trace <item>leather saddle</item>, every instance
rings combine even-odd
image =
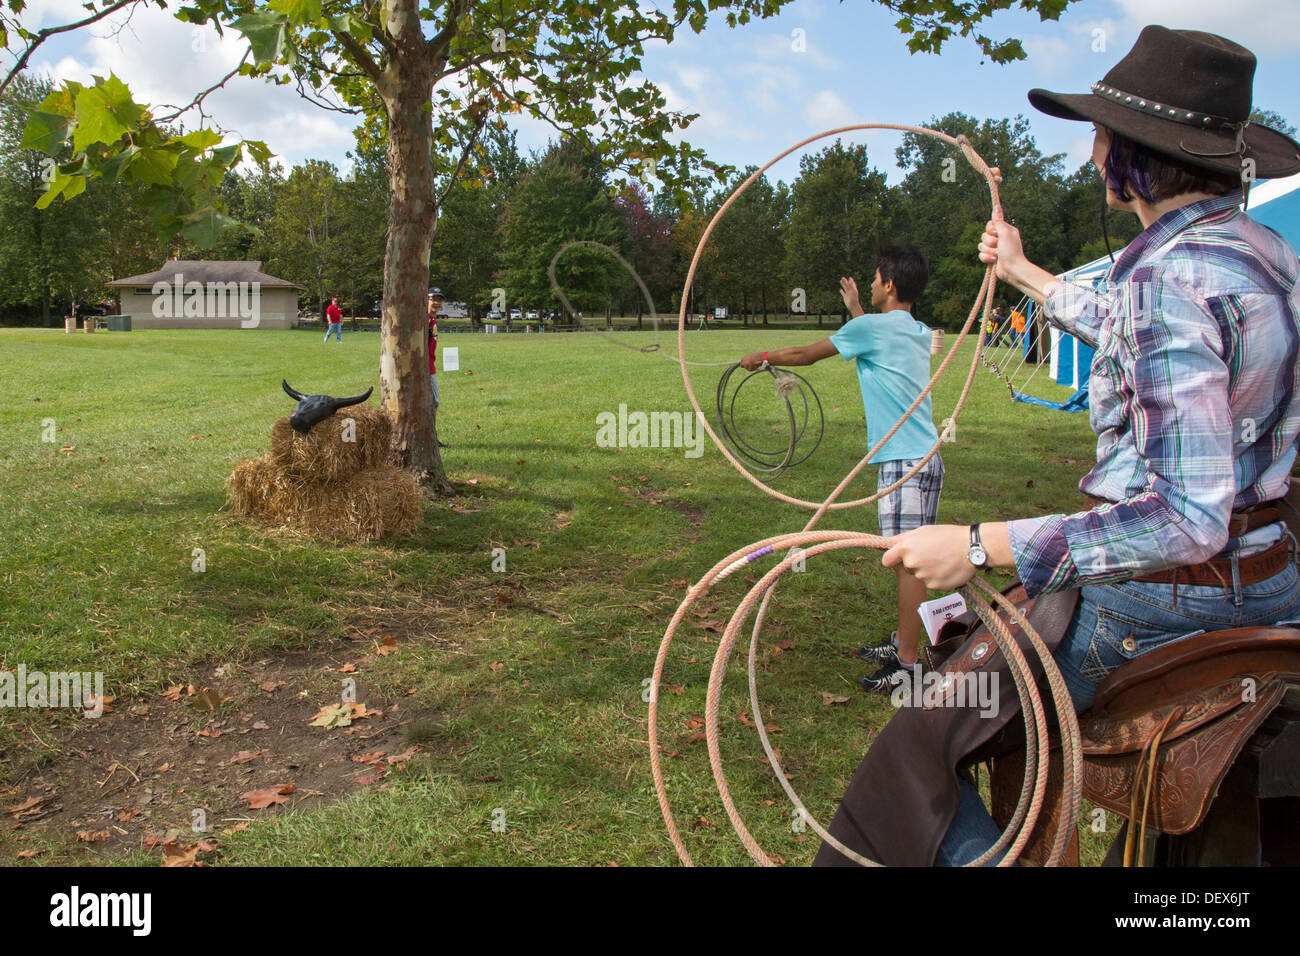
[[[1130,820],[1126,862],[1132,861],[1135,835],[1141,840],[1148,823],[1156,831],[1176,835],[1190,832],[1201,824],[1224,779],[1243,748],[1284,697],[1289,683],[1300,683],[1300,630],[1280,627],[1252,627],[1199,634],[1163,646],[1116,669],[1099,685],[1092,708],[1080,717],[1084,756],[1083,794],[1091,802]]]
[[[1187,834],[1201,824],[1238,755],[1285,696],[1289,685],[1300,684],[1300,629],[1281,627],[1251,627],[1198,634],[1164,645],[1117,668],[1098,686],[1092,708],[1079,716],[1084,755],[1083,794],[1091,803],[1128,819],[1124,862],[1141,865],[1147,827],[1172,835]],[[1004,826],[1018,797],[1024,758],[1022,751],[994,761],[991,784],[993,816]],[[1021,858],[1026,864],[1040,862],[1046,858],[1045,823],[1056,818],[1060,778],[1057,773],[1045,815]]]

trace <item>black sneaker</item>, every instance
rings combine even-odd
[[[872,675],[860,677],[857,682],[864,691],[875,694],[891,694],[895,688],[911,681],[913,673],[911,669],[896,664],[881,669]]]
[[[897,632],[891,634],[889,641],[876,645],[868,645],[859,646],[857,653],[859,658],[869,663],[876,663],[886,666],[897,666],[900,662],[898,655]]]

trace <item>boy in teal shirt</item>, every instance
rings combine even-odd
[[[910,310],[929,280],[929,266],[924,256],[911,245],[896,243],[879,250],[870,301],[879,314],[866,315],[861,307],[856,282],[851,278],[841,278],[841,294],[852,318],[831,337],[813,345],[745,355],[740,364],[751,371],[767,363],[780,366],[806,366],[839,353],[845,360],[855,360],[864,406],[869,447],[874,447],[894,426],[930,380],[931,330],[913,317]],[[898,628],[886,644],[859,647],[859,657],[882,666],[876,673],[859,679],[859,685],[869,692],[888,693],[909,679],[917,661],[921,622],[917,609],[926,597],[926,587],[900,565],[896,569],[898,584]],[[935,524],[944,471],[941,457],[936,453],[924,467],[897,489],[877,501],[881,535],[889,538],[923,525]],[[878,490],[891,486],[922,460],[938,440],[928,394],[916,410],[871,460],[879,465]]]

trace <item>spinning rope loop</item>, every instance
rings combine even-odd
[[[723,579],[779,549],[789,549],[785,557],[753,585],[733,614],[719,643],[710,674],[706,706],[706,735],[711,769],[729,820],[750,856],[762,866],[776,865],[748,831],[729,793],[720,754],[719,725],[722,683],[737,636],[757,604],[748,657],[750,703],[755,726],[777,781],[811,828],[828,844],[861,865],[881,865],[844,846],[813,817],[790,785],[767,736],[757,691],[756,652],[763,622],[778,580],[802,557],[851,548],[886,550],[886,540],[880,536],[850,531],[812,530],[827,510],[866,505],[895,490],[923,468],[938,451],[943,436],[911,471],[890,486],[858,501],[840,502],[836,499],[920,405],[949,366],[983,306],[974,359],[951,417],[954,426],[967,398],[983,356],[986,326],[996,287],[994,265],[989,266],[968,318],[929,382],[889,432],[858,463],[822,503],[806,501],[775,491],[747,470],[708,423],[693,390],[685,354],[686,303],[704,247],[717,223],[739,196],[772,165],[798,149],[823,138],[857,130],[888,129],[934,137],[960,149],[975,170],[987,180],[993,209],[999,204],[997,183],[986,163],[965,139],[925,128],[890,124],[860,124],[828,130],[795,144],[752,173],[725,201],[703,232],[689,268],[678,319],[678,359],[687,393],[700,422],[726,459],[750,482],[780,501],[816,510],[801,532],[770,537],[736,551],[717,563],[690,589],[670,621],[655,659],[649,704],[648,739],[655,790],[669,835],[683,864],[693,865],[675,822],[667,794],[658,741],[658,693],[671,640],[690,607]],[[1023,613],[978,575],[960,590],[1006,657],[1025,718],[1027,747],[1024,785],[1013,817],[995,845],[970,865],[982,865],[1007,849],[999,865],[1011,865],[1024,848],[1038,820],[1047,791],[1050,744],[1045,707],[1024,652],[994,605],[1024,633],[1046,676],[1062,738],[1064,806],[1055,828],[1048,865],[1060,864],[1073,834],[1079,808],[1082,759],[1078,722],[1060,670]]]
[[[747,373],[729,394],[733,374],[742,369],[738,363],[729,367],[719,380],[716,398],[717,423],[720,433],[737,455],[746,459],[755,469],[769,473],[774,477],[807,460],[819,447],[824,431],[824,413],[819,398],[809,382],[796,372],[770,366]],[[777,398],[783,404],[789,424],[789,442],[780,448],[761,448],[742,437],[735,421],[735,404],[744,386],[754,380],[763,381],[769,375]],[[816,434],[809,447],[796,458],[796,453],[807,431],[815,407]]]
[[[579,327],[595,332],[615,344],[626,349],[643,353],[658,352],[667,359],[698,367],[717,367],[731,364],[724,362],[713,363],[687,362],[679,356],[673,356],[660,352],[659,335],[659,316],[648,288],[634,268],[618,251],[607,245],[593,240],[574,240],[565,244],[555,253],[548,267],[548,275],[553,290],[568,313],[577,319]],[[581,246],[594,247],[613,256],[633,277],[647,302],[655,336],[654,343],[644,346],[631,345],[616,338],[604,331],[584,324],[560,286],[556,273],[559,260],[569,249]]]

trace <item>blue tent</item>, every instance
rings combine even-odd
[[[1289,177],[1261,182],[1251,187],[1246,212],[1259,222],[1275,230],[1300,252],[1300,174]],[[1094,350],[1073,337],[1052,328],[1051,377],[1060,385],[1077,389],[1076,393],[1064,402],[1052,402],[1017,393],[1015,397],[1019,400],[1067,411],[1080,411],[1087,408],[1088,379]],[[1081,284],[1097,285],[1104,281],[1112,264],[1109,257],[1104,257],[1061,274],[1060,278]]]

